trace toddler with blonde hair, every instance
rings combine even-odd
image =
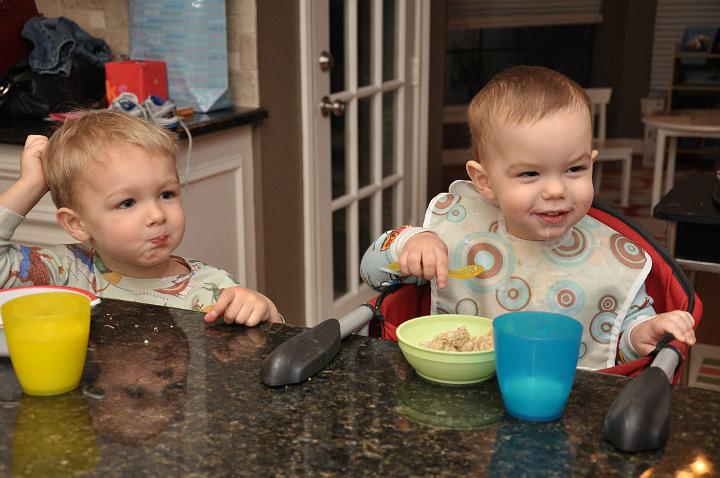
[[[22,155],[20,179],[0,195],[0,287],[7,288],[28,285],[62,285],[86,289],[98,296],[203,311],[208,322],[224,317],[225,322],[253,326],[267,320],[278,322],[283,320],[272,301],[258,292],[240,286],[227,272],[194,259],[187,259],[172,254],[182,241],[185,229],[185,220],[175,156],[177,151],[175,136],[164,128],[117,111],[104,110],[85,112],[77,118],[67,120],[49,139],[38,135],[28,136]],[[49,190],[57,208],[56,217],[58,224],[78,243],[47,247],[12,244],[11,237],[26,215]]]

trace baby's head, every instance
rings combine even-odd
[[[85,111],[76,119],[67,120],[51,137],[42,159],[43,170],[54,202],[57,208],[68,207],[74,209],[79,209],[77,190],[78,181],[82,178],[92,181],[92,178],[83,176],[90,164],[102,162],[109,150],[122,150],[129,146],[139,147],[149,154],[162,156],[174,159],[177,151],[175,136],[164,128],[118,111],[108,110]]]
[[[66,122],[51,138],[43,158],[43,170],[54,201],[57,207],[56,218],[59,225],[78,242],[89,243],[108,269],[122,275],[133,277],[166,277],[186,272],[188,267],[174,259],[173,252],[181,243],[185,228],[185,220],[175,160],[176,147],[172,134],[144,120],[113,111],[88,112],[78,119]]]
[[[508,232],[518,238],[529,240],[545,240],[561,238],[570,228],[584,217],[591,205],[593,197],[592,166],[597,154],[592,148],[591,105],[585,92],[578,84],[560,73],[542,67],[530,66],[516,66],[502,72],[493,78],[473,99],[468,111],[468,120],[472,138],[472,150],[476,160],[467,162],[466,169],[476,188],[486,200],[496,203],[500,209]]]
[[[591,105],[587,94],[575,81],[560,73],[544,67],[520,65],[506,69],[492,78],[488,83],[471,101],[468,111],[468,123],[471,135],[473,157],[481,164],[486,164],[502,146],[497,140],[499,129],[510,128],[536,122],[555,113],[567,110],[579,110],[586,114],[588,128],[591,122]]]

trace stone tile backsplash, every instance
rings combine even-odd
[[[247,106],[259,106],[257,51],[256,12],[255,0],[226,0],[228,49],[228,71],[230,88],[234,102],[238,105]],[[130,46],[129,33],[128,0],[35,0],[38,10],[46,17],[64,16],[74,21],[90,34],[104,39],[115,54],[128,55]]]

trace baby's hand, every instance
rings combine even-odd
[[[223,290],[218,298],[217,302],[213,306],[212,310],[207,313],[203,319],[207,322],[214,322],[218,317],[223,316],[225,323],[230,324],[234,323],[239,324],[243,324],[249,327],[253,327],[263,321],[282,322],[280,315],[272,301],[257,291],[235,286]]]
[[[644,322],[635,327],[631,332],[630,341],[634,349],[643,356],[647,355],[655,349],[657,343],[665,334],[670,333],[678,340],[689,345],[695,344],[696,340],[694,329],[694,320],[690,313],[684,311],[677,310],[660,314],[651,319]]]
[[[398,261],[401,272],[405,275],[410,275],[420,277],[429,280],[437,277],[437,284],[439,288],[444,288],[447,282],[448,260],[447,246],[437,235],[431,232],[422,232],[410,238],[403,247]]]
[[[29,135],[26,140],[21,156],[21,178],[32,182],[41,188],[47,188],[42,166],[42,156],[47,148],[48,138],[41,135]]]

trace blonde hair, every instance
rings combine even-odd
[[[149,152],[171,157],[174,161],[177,150],[176,136],[168,130],[139,118],[115,110],[92,110],[80,112],[77,119],[68,119],[51,137],[42,159],[43,170],[53,201],[58,208],[78,206],[73,201],[73,192],[77,180],[88,164],[103,160],[109,148],[133,145],[141,148]]]
[[[575,109],[587,111],[588,119],[591,120],[591,103],[585,91],[577,83],[561,73],[539,66],[526,66],[522,65],[509,68],[493,77],[481,91],[473,98],[468,109],[468,121],[471,137],[472,151],[476,160],[482,164],[486,161],[493,147],[497,148],[492,139],[496,128],[505,125],[522,125],[537,121],[556,112]]]

